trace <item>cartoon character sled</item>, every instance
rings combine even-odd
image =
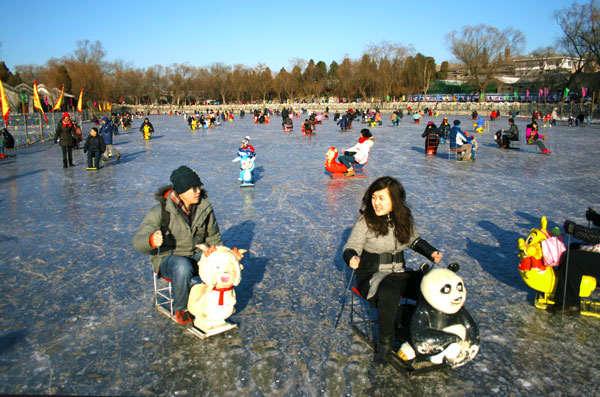
[[[255,166],[255,157],[257,156],[249,157],[245,152],[232,160],[233,162],[240,161],[240,173],[239,177],[240,181],[240,187],[247,187],[254,186],[254,177],[253,173]]]
[[[566,255],[559,228],[554,228],[550,234],[547,229],[547,220],[545,216],[541,218],[540,228],[532,228],[526,239],[519,238],[518,242],[520,263],[519,264],[519,272],[524,282],[531,288],[540,292],[536,295],[534,305],[540,309],[547,309],[549,305],[555,305],[555,295],[558,283],[559,271],[557,267],[560,261],[561,255]],[[600,317],[600,303],[595,301],[581,299],[581,315]],[[580,297],[585,298],[589,297],[596,287],[596,281],[594,277],[583,275],[580,286]]]
[[[150,140],[151,138],[152,132],[150,126],[146,125],[143,128],[143,139],[146,140]]]
[[[188,303],[188,311],[194,316],[193,327],[188,328],[191,333],[203,339],[216,335],[237,327],[237,325],[224,321],[235,312],[236,297],[233,287],[239,285],[241,278],[241,271],[243,267],[239,262],[242,256],[243,250],[231,249],[223,246],[217,247],[213,246],[209,248],[204,247],[204,254],[198,263],[200,277],[203,283],[193,285],[190,291]]]
[[[343,164],[336,161],[338,154],[338,150],[334,147],[330,147],[326,154],[325,171],[333,178],[364,178],[367,176],[366,171],[366,164],[359,164],[357,163],[353,164],[353,167],[355,175],[351,176],[342,175],[348,171],[347,167]]]
[[[396,354],[392,355],[390,363],[395,369],[406,371],[410,376],[445,368],[454,368],[464,365],[473,359],[479,351],[480,336],[478,326],[464,306],[466,298],[466,290],[462,278],[456,274],[460,265],[453,263],[446,269],[432,269],[426,263],[420,267],[424,275],[420,286],[421,294],[417,303],[404,299],[400,302],[399,313],[396,324],[396,343],[400,345]],[[350,325],[352,330],[362,341],[375,350],[372,327],[377,321],[372,314],[374,310],[362,297],[356,288],[354,288],[351,303]],[[363,315],[359,314],[354,301],[356,295],[363,304]]]

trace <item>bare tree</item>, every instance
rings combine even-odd
[[[357,66],[357,73],[355,77],[355,86],[362,96],[363,100],[368,100],[369,97],[375,84],[377,69],[375,62],[371,58],[368,54],[363,54],[360,61]]]
[[[18,73],[23,83],[30,86],[32,85],[34,80],[35,80],[41,76],[43,72],[41,67],[36,65],[16,65],[15,68],[15,73]]]
[[[393,94],[393,87],[398,84],[401,78],[406,58],[415,52],[412,46],[383,41],[377,45],[373,44],[369,45],[365,51],[375,63],[378,68],[377,79],[376,83],[379,88],[380,93],[384,98]]]
[[[175,105],[180,106],[182,97],[184,98],[184,103],[189,90],[189,80],[192,75],[192,67],[186,63],[180,64],[176,63],[167,68],[166,73],[170,84],[169,86],[171,94],[173,95],[173,101]]]
[[[422,93],[426,95],[430,84],[435,78],[435,62],[434,58],[425,56],[419,53],[414,57],[410,56],[407,58],[404,73],[404,80],[406,85],[414,92]]]
[[[338,96],[343,97],[349,98],[356,93],[355,80],[356,80],[357,68],[356,63],[347,56],[345,57],[338,68],[339,87]]]
[[[483,92],[488,85],[494,81],[494,75],[502,64],[507,54],[519,55],[525,43],[524,34],[518,29],[508,28],[501,31],[492,26],[480,24],[476,26],[464,26],[460,32],[455,30],[447,34],[446,38],[448,46],[454,56],[467,67],[469,80]]]
[[[229,89],[229,85],[231,70],[231,66],[228,66],[222,63],[214,63],[210,66],[211,82],[212,87],[215,91],[215,92],[219,97],[219,101],[225,105],[227,97],[226,95]]]
[[[272,88],[273,80],[272,74],[270,70],[265,64],[259,63],[256,68],[256,72],[255,76],[256,80],[256,87],[257,91],[262,97],[263,101],[266,101],[268,95]]]
[[[161,65],[155,65],[146,69],[144,73],[143,96],[148,103],[160,103],[161,98],[164,93],[167,92],[167,80],[165,68]]]
[[[600,66],[600,10],[595,0],[591,0],[588,4],[579,4],[575,2],[571,5],[555,12],[555,17],[563,32],[564,36],[559,39],[559,46],[570,55],[578,59],[576,69],[577,73],[583,70],[587,61],[593,63],[597,66]]]
[[[105,53],[101,42],[97,41],[92,43],[88,40],[76,41],[77,47],[72,56],[65,58],[65,64],[72,82],[72,86],[74,90],[78,90],[80,86],[84,88],[84,95],[92,100],[107,100],[109,95],[109,90],[106,84],[105,79],[107,69],[107,65],[104,61]]]

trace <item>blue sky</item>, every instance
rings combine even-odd
[[[447,1],[432,0],[420,2],[392,1],[299,1],[295,2],[263,0],[259,1],[138,1],[88,0],[56,2],[35,0],[2,2],[3,14],[0,57],[12,71],[16,65],[32,64],[42,65],[51,58],[60,58],[72,54],[76,47],[76,40],[102,41],[107,61],[122,60],[135,67],[142,68],[158,64],[166,66],[176,63],[188,63],[195,66],[207,66],[218,61],[228,65],[242,64],[253,67],[261,62],[275,71],[290,66],[290,60],[296,58],[322,60],[328,65],[334,60],[339,63],[346,55],[357,60],[368,45],[385,41],[411,45],[419,52],[435,58],[437,64],[453,59],[445,40],[446,34],[467,25],[487,24],[502,29],[511,26],[521,30],[527,39],[525,52],[554,43],[562,33],[554,18],[554,11],[570,5],[572,1],[544,0],[465,1],[461,0]]]

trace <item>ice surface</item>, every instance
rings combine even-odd
[[[437,157],[424,155],[422,132],[429,117],[420,126],[405,118],[399,127],[392,127],[386,114],[383,127],[371,129],[376,139],[369,161],[367,178],[335,180],[324,174],[325,154],[330,145],[342,150],[356,143],[361,124],[341,134],[332,120],[324,121],[315,136],[303,137],[297,118],[293,133],[282,133],[280,117],[273,116],[269,125],[255,125],[250,115],[208,130],[189,131],[183,117],[149,116],[157,131],[151,141],[143,141],[136,127],[115,137],[116,146],[123,154],[120,164],[110,163],[98,172],[87,172],[82,151],[75,151],[75,167],[63,170],[59,147],[46,143],[17,150],[17,158],[0,161],[0,260],[2,297],[0,307],[0,393],[147,395],[403,395],[496,394],[500,395],[597,394],[600,386],[598,318],[553,316],[532,306],[534,294],[518,275],[517,241],[546,214],[551,227],[570,219],[585,224],[584,213],[588,205],[600,210],[598,126],[543,128],[551,154],[497,149],[491,134],[477,135],[480,145],[476,162],[451,162],[442,146]],[[403,183],[421,235],[444,253],[444,263],[458,261],[469,292],[466,305],[481,329],[481,351],[474,361],[456,370],[434,373],[410,380],[390,368],[374,369],[371,352],[351,334],[347,305],[339,329],[332,329],[350,273],[341,260],[341,249],[358,212],[363,192],[376,177],[391,174]],[[151,266],[147,258],[133,250],[131,240],[147,210],[155,203],[154,192],[167,182],[171,171],[184,163],[197,171],[207,189],[226,245],[247,249],[242,282],[237,288],[237,313],[229,319],[240,326],[233,332],[201,341],[153,310]],[[239,188],[239,165],[232,162],[241,139],[248,134],[257,151],[255,188]],[[408,250],[408,264],[416,267],[425,259]],[[506,117],[491,123],[493,131],[508,126]],[[461,115],[462,126],[468,129],[473,123]],[[516,121],[523,136],[526,121]]]

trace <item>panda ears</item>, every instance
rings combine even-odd
[[[429,271],[433,269],[433,266],[432,266],[427,263],[423,263],[422,265],[421,263],[420,269],[424,275],[428,273]],[[448,265],[447,269],[455,273],[457,273],[460,267],[458,263],[454,262]]]
[[[460,267],[458,263],[454,262],[452,263],[450,263],[447,268],[452,271],[452,272],[457,273]]]

